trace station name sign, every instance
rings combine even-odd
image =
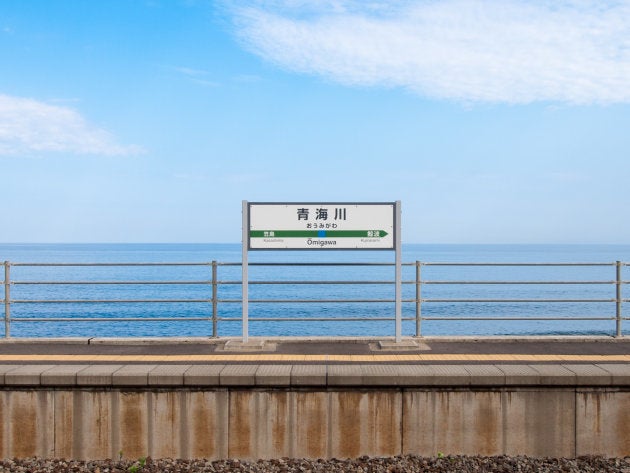
[[[395,226],[396,210],[395,203],[261,203],[248,202],[248,250],[259,250],[289,249],[296,250],[310,249],[377,250],[395,250]]]

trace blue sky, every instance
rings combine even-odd
[[[229,2],[164,0],[138,1],[3,0],[0,4],[0,184],[1,195],[0,242],[239,242],[241,227],[241,201],[403,201],[403,241],[411,243],[627,243],[630,232],[630,2],[577,0],[542,1],[510,0],[332,1],[286,0]]]

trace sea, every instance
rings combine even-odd
[[[10,262],[10,324],[0,323],[0,337],[9,325],[10,337],[242,337],[241,271],[242,245],[238,244],[0,244],[0,262]],[[402,335],[445,336],[614,335],[616,330],[617,262],[628,263],[621,265],[622,333],[630,332],[630,245],[489,245],[403,244]],[[316,336],[388,337],[395,335],[394,251],[340,251],[312,250],[308,251],[249,251],[248,335],[253,337]],[[217,286],[216,324],[213,329],[212,262],[217,261]],[[6,298],[7,285],[1,284],[0,300]],[[415,284],[419,262],[421,286]],[[144,266],[136,263],[169,263]],[[0,283],[5,274],[0,268]]]

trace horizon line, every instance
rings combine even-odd
[[[116,242],[96,241],[77,241],[73,242],[63,241],[59,242],[33,241],[26,241],[24,242],[0,242],[0,245],[236,245],[241,246],[242,242],[150,242],[146,241],[128,242],[120,241]],[[535,245],[545,246],[560,245],[566,246],[571,245],[577,246],[590,245],[630,246],[630,242],[624,243],[598,242],[502,242],[498,243],[466,242],[402,242],[403,245],[454,245],[498,246]],[[310,251],[308,250],[292,250],[285,251]],[[351,248],[346,251],[352,251]]]

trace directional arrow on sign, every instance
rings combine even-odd
[[[389,234],[383,230],[253,230],[249,232],[251,238],[268,238],[272,237],[285,238],[299,238],[303,237],[318,238],[339,238],[350,237],[354,238],[377,237],[384,237]]]

